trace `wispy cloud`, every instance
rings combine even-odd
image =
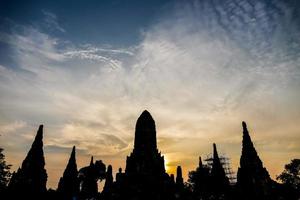
[[[20,129],[25,127],[26,126],[26,122],[22,121],[16,121],[14,122],[0,126],[0,132],[1,136],[3,134],[8,134],[12,132],[14,132]]]
[[[49,11],[43,10],[42,9],[42,13],[44,14],[44,25],[48,28],[52,30],[57,30],[64,33],[65,31],[66,33],[66,30],[60,26],[59,22],[58,24],[58,19],[57,15]]]

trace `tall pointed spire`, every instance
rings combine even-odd
[[[213,158],[212,173],[214,175],[221,176],[225,176],[225,172],[222,166],[220,159],[218,155],[216,144],[214,142],[213,147]]]
[[[212,182],[212,190],[215,194],[220,195],[224,195],[227,191],[228,193],[229,181],[228,177],[226,177],[226,174],[219,157],[217,150],[216,144],[214,142],[213,147],[213,160],[211,172]]]
[[[136,124],[135,135],[134,147],[136,150],[145,151],[151,151],[156,150],[157,146],[156,139],[156,133],[155,122],[152,117],[150,113],[146,110],[142,112],[142,113],[138,119]]]
[[[41,168],[44,168],[45,164],[45,162],[43,150],[43,125],[40,125],[34,140],[32,144],[31,148],[28,153],[22,164],[22,168],[26,168],[28,166],[28,162],[33,161],[35,161],[35,165],[36,165]],[[36,162],[37,161],[39,162]]]
[[[76,150],[74,145],[67,165],[62,177],[61,177],[59,182],[57,191],[59,192],[62,198],[67,199],[72,199],[78,195],[79,191],[79,186],[78,173],[76,161]]]
[[[262,163],[257,153],[250,136],[248,131],[246,122],[242,121],[243,132],[242,151],[242,155],[240,161],[241,168],[243,166],[255,165],[257,167],[262,167]]]
[[[45,162],[43,148],[43,125],[40,125],[34,140],[30,149],[26,157],[22,163],[22,165],[17,172],[14,177],[14,179],[11,179],[10,186],[12,190],[23,191],[27,194],[32,195],[33,191],[35,195],[42,195],[46,190],[47,174],[45,168]]]
[[[242,153],[240,160],[240,167],[237,174],[237,185],[244,199],[257,199],[264,198],[269,195],[271,186],[271,179],[267,170],[263,166],[262,162],[259,157],[256,151],[250,136],[247,128],[247,124],[243,120],[242,124],[243,132]]]

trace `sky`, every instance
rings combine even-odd
[[[147,109],[156,121],[158,144],[159,149],[165,157],[167,171],[173,174],[178,164],[182,166],[186,182],[188,172],[197,167],[199,155],[205,158],[211,154],[213,142],[217,143],[219,153],[230,158],[233,171],[237,172],[241,150],[242,131],[241,122],[246,121],[253,141],[261,159],[274,179],[291,159],[300,158],[300,2],[296,0],[163,0],[141,1],[137,0],[41,1],[32,1],[0,0],[0,146],[4,148],[7,162],[13,165],[11,170],[16,170],[21,164],[31,145],[39,124],[44,124],[44,148],[48,178],[47,187],[56,188],[67,162],[72,146],[76,144],[78,168],[88,165],[90,156],[103,160],[106,165],[113,164],[114,174],[120,166],[125,169],[126,157],[132,150],[136,120],[143,110]]]

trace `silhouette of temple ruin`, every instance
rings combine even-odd
[[[76,161],[76,154],[75,145],[72,150],[71,155],[68,162],[67,166],[64,172],[62,177],[60,178],[57,190],[57,192],[61,198],[62,199],[73,199],[73,197],[77,197],[79,194],[79,184],[78,171]]]
[[[3,199],[44,199],[75,200],[89,200],[93,199],[104,200],[293,200],[298,198],[289,196],[289,193],[278,183],[271,179],[267,170],[260,159],[255,149],[249,134],[246,123],[242,122],[243,131],[242,150],[236,183],[230,184],[229,178],[224,163],[218,153],[216,144],[213,144],[213,151],[212,158],[206,160],[206,164],[203,163],[201,157],[199,157],[199,166],[193,171],[189,172],[189,181],[184,183],[181,165],[177,167],[176,176],[166,173],[164,157],[157,148],[157,139],[155,122],[149,112],[145,110],[137,120],[135,129],[134,148],[126,160],[126,167],[124,172],[120,167],[114,179],[113,176],[113,169],[111,165],[106,166],[101,160],[94,161],[92,156],[89,165],[78,170],[76,162],[76,149],[74,145],[67,165],[55,191],[46,189],[47,175],[45,168],[45,162],[43,150],[43,125],[40,125],[33,143],[29,151],[20,168],[13,175],[8,186],[7,192],[3,195],[0,194]],[[105,181],[103,191],[98,191],[98,181]]]
[[[128,158],[127,156],[125,173],[120,175],[121,179],[119,183],[119,189],[120,199],[167,199],[169,194],[166,192],[170,189],[170,178],[166,172],[165,167],[164,158],[158,150],[157,147],[156,134],[156,130],[155,123],[152,117],[148,111],[144,111],[140,116],[137,121],[135,131],[134,149]]]
[[[30,197],[34,196],[40,198],[44,196],[47,190],[46,186],[47,178],[47,174],[45,168],[45,162],[43,148],[43,125],[40,125],[33,143],[26,157],[22,163],[21,167],[12,175],[8,188],[12,198],[16,198],[16,196]]]
[[[240,167],[237,174],[237,188],[240,195],[245,197],[243,198],[248,200],[255,199],[270,199],[274,198],[272,192],[274,185],[274,181],[272,181],[268,172],[263,166],[262,162],[259,157],[256,151],[252,142],[245,122],[242,122],[243,132],[242,150],[242,154],[240,160]]]

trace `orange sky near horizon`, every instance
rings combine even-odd
[[[199,159],[201,155],[203,160],[212,153],[212,143],[208,143],[204,138],[192,139],[192,142],[184,142],[179,140],[168,143],[168,141],[162,140],[159,135],[160,130],[157,130],[158,147],[165,159],[165,165],[167,173],[176,175],[176,169],[178,165],[182,166],[183,171],[184,181],[188,181],[188,172],[195,169],[198,165]],[[48,130],[46,125],[44,132],[44,151],[48,176],[47,187],[55,189],[66,165],[69,158],[69,152],[66,151],[62,153],[52,152],[48,149],[47,134]],[[283,166],[288,163],[291,159],[299,157],[299,151],[293,154],[279,153],[280,149],[275,153],[271,151],[264,152],[264,145],[255,145],[258,153],[268,171],[274,180],[278,174],[283,171]],[[239,165],[239,159],[241,150],[242,132],[241,126],[238,134],[240,138],[240,144],[236,145],[238,147],[233,149],[233,148],[225,144],[216,144],[220,155],[224,155],[230,159],[230,165],[235,176]],[[111,164],[113,168],[114,177],[120,167],[125,170],[126,155],[129,155],[132,150],[131,144],[126,151],[112,157],[108,157],[94,156],[94,160],[102,160],[107,165]],[[26,145],[27,151],[15,153],[5,152],[7,162],[12,165],[12,170],[16,170],[20,166],[31,144],[29,139]],[[77,161],[78,169],[88,165],[90,161],[90,155],[83,153],[79,150],[77,153]],[[255,144],[256,139],[256,135],[251,131],[250,135]],[[203,144],[204,140],[206,143],[203,148],[199,147],[193,148],[194,147]],[[33,131],[30,138],[31,140],[36,135]],[[184,145],[185,146],[180,152],[180,146]],[[176,147],[176,152],[171,150]],[[132,135],[134,134],[134,130],[132,130]],[[188,148],[188,152],[184,150]],[[72,147],[69,147],[70,152]],[[252,129],[250,125],[250,131]]]

